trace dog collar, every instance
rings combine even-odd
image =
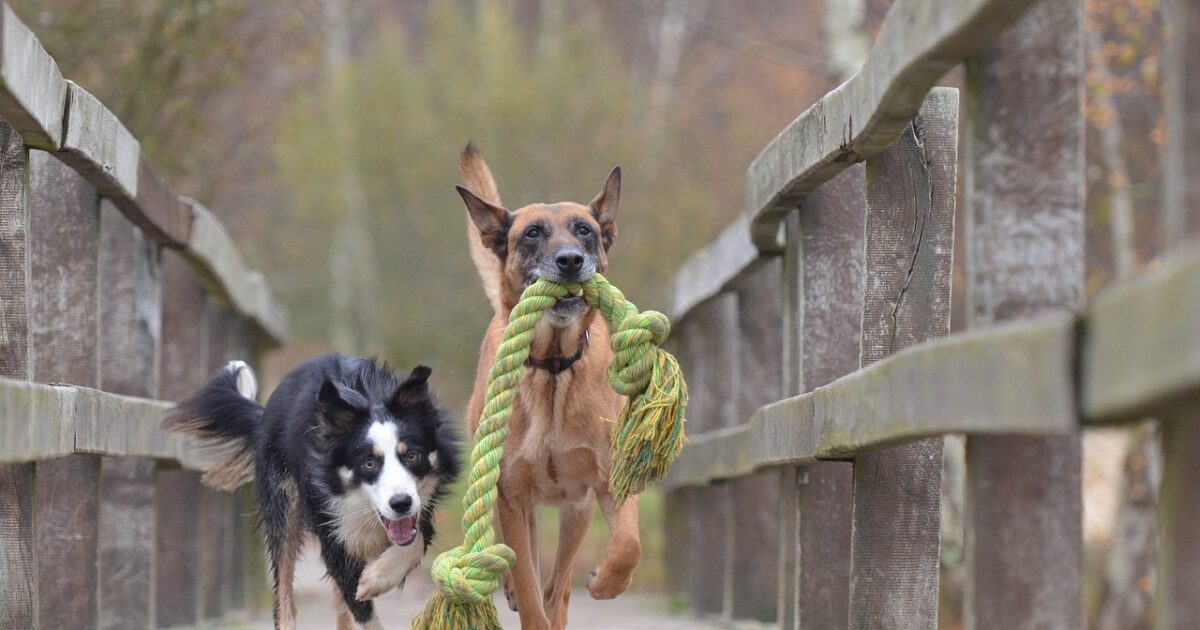
[[[525,365],[534,369],[539,369],[544,370],[552,374],[558,374],[568,369],[581,358],[588,345],[589,339],[589,332],[585,330],[578,344],[577,350],[572,356],[568,357],[557,356],[555,357],[535,358],[531,356],[526,360]]]

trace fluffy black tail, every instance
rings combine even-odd
[[[164,429],[191,435],[200,439],[202,445],[212,451],[215,459],[203,475],[202,481],[208,486],[222,490],[232,490],[252,480],[254,475],[255,454],[259,436],[262,430],[263,407],[256,402],[257,382],[252,369],[244,361],[232,361],[226,365],[212,381],[171,412],[163,424]]]

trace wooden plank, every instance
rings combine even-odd
[[[673,279],[671,318],[680,321],[694,307],[705,300],[718,294],[724,287],[758,259],[758,251],[750,239],[750,223],[746,216],[740,215],[724,229],[713,242],[688,257],[677,271]]]
[[[159,247],[144,237],[141,231],[126,220],[108,199],[101,202],[100,295],[100,348],[101,360],[100,389],[111,393],[151,397],[156,395],[158,387],[158,349],[161,332],[162,289]]]
[[[949,334],[950,292],[956,178],[958,97],[955,89],[941,88],[931,91],[917,116],[894,144],[866,162],[867,197],[861,363],[868,366],[902,349]],[[941,436],[856,456],[852,478],[854,499],[850,587],[850,628],[936,628],[938,608],[942,440]]]
[[[967,223],[967,326],[990,326],[997,322],[1080,308],[1084,284],[1084,207],[1082,3],[1043,1],[967,64],[967,79],[964,194]],[[965,616],[967,628],[1017,630],[1049,627],[1066,629],[1083,627],[1080,439],[1077,434],[1059,437],[969,436],[967,441],[966,570]]]
[[[123,395],[155,397],[158,387],[157,368],[161,321],[161,283],[158,246],[142,236],[141,231],[126,220],[110,200],[102,200],[100,212],[99,295],[100,325],[100,387],[105,391]],[[99,586],[99,627],[113,630],[154,628],[155,559],[154,461],[141,458],[102,457],[101,470],[98,568]],[[132,429],[154,432],[154,424],[132,424],[125,415],[120,422],[93,423],[93,434],[111,434]],[[68,123],[67,144],[72,142],[74,123]],[[111,439],[93,439],[92,445],[113,443]]]
[[[39,628],[95,628],[97,623],[97,541],[99,458],[89,455],[73,455],[65,458],[39,461],[35,467],[35,490],[34,519],[36,540],[38,623]]]
[[[156,625],[160,628],[194,624],[197,620],[198,607],[196,582],[197,550],[194,542],[198,533],[197,504],[201,489],[198,474],[186,470],[160,467],[156,474],[155,503],[156,540],[155,551],[157,589],[155,595]]]
[[[99,580],[99,628],[111,630],[154,628],[154,600],[157,583],[155,576],[155,538],[156,524],[154,504],[155,483],[154,479],[155,463],[150,459],[105,457],[101,461],[100,475],[98,576]],[[179,540],[176,544],[190,544]]]
[[[34,35],[17,17],[10,7],[5,3],[0,6],[0,102],[0,115],[22,135],[27,146],[47,150],[56,150],[62,141],[67,86],[58,67]]]
[[[1196,457],[1196,449],[1200,447],[1200,424],[1193,409],[1189,411],[1164,417],[1162,439],[1164,463],[1162,482],[1159,498],[1159,528],[1158,579],[1155,608],[1154,629],[1159,630],[1182,630],[1193,628],[1200,615],[1200,601],[1195,597],[1196,585],[1200,583],[1200,540],[1196,535],[1196,523],[1200,522],[1200,502],[1196,498],[1196,480],[1200,478],[1200,458]]]
[[[691,434],[687,445],[665,479],[664,486],[670,488],[736,477],[765,467],[811,463],[820,459],[840,458],[925,437],[954,433],[985,434],[1072,435],[1078,430],[1072,394],[1075,319],[1064,315],[1050,315],[1028,321],[973,331],[913,347],[806,394],[762,406],[747,423],[729,429]]]
[[[220,618],[224,612],[222,590],[225,577],[225,519],[230,510],[229,496],[222,492],[202,486],[188,499],[194,507],[193,517],[197,525],[195,548],[195,583],[197,603],[197,613],[200,619],[210,620]]]
[[[747,212],[752,218],[752,240],[762,253],[779,251],[778,233],[780,221],[814,188],[853,163],[864,160],[888,147],[916,116],[926,94],[947,71],[978,50],[1020,16],[1034,0],[961,0],[949,3],[926,0],[897,0],[892,6],[862,69],[853,77],[829,93],[794,120],[758,154],[747,171]]]
[[[733,499],[733,522],[732,607],[729,612],[733,618],[773,622],[776,618],[777,593],[772,588],[763,588],[778,578],[779,562],[778,552],[780,487],[779,473],[769,472],[739,477],[729,484]],[[735,282],[738,304],[739,347],[737,355],[738,387],[736,391],[736,422],[744,422],[759,406],[782,397],[782,329],[783,325],[782,282],[782,260],[776,257],[752,266]]]
[[[133,198],[117,197],[113,199],[128,219],[140,228],[151,239],[163,246],[181,249],[187,245],[190,235],[191,218],[190,207],[172,191],[148,163],[144,156],[140,156],[137,169],[137,191]]]
[[[184,253],[202,281],[214,296],[240,314],[253,319],[269,337],[277,341],[284,337],[287,325],[285,308],[275,300],[261,275],[247,268],[227,231],[209,210],[193,200],[184,198],[184,202],[191,206],[192,222],[188,246]]]
[[[802,307],[801,336],[803,362],[798,392],[823,387],[858,368],[861,345],[865,196],[865,167],[855,164],[816,189],[801,207],[798,229],[802,247]],[[795,627],[840,630],[848,627],[850,552],[853,502],[852,497],[853,469],[848,462],[823,462],[806,465],[798,474],[798,529],[794,543],[798,553]]]
[[[30,378],[28,312],[28,215],[26,203],[26,192],[28,172],[28,152],[16,130],[5,121],[0,120],[0,376],[23,379]]]
[[[1089,301],[1082,335],[1082,410],[1088,423],[1135,422],[1152,415],[1176,412],[1179,408],[1194,404],[1200,392],[1200,251],[1185,248],[1167,256],[1160,265],[1131,280],[1110,288]]]
[[[29,295],[32,377],[37,382],[60,382],[92,387],[98,383],[97,322],[98,198],[94,189],[70,168],[40,150],[30,154],[29,209],[29,252],[30,286],[39,288]],[[38,626],[49,628],[70,626],[94,629],[97,623],[97,532],[99,459],[89,455],[74,455],[38,462],[35,468],[34,524],[37,543]]]
[[[138,190],[139,159],[141,154],[140,144],[113,113],[94,96],[72,81],[67,81],[67,101],[66,124],[61,152],[56,155],[82,175],[101,193],[110,198],[134,199]]]
[[[737,369],[728,367],[737,365],[737,297],[732,294],[722,294],[698,306],[676,328],[676,338],[680,341],[682,366],[690,385],[689,430],[701,432],[735,423],[735,414]],[[729,485],[698,487],[692,494],[687,518],[692,525],[696,543],[689,546],[691,556],[687,565],[706,569],[689,573],[691,600],[694,611],[700,614],[718,614],[731,609],[726,600],[731,597],[733,576],[729,566],[732,562],[733,549],[731,533],[732,503]]]
[[[1165,22],[1172,27],[1163,66],[1165,89],[1166,145],[1163,161],[1164,177],[1164,243],[1179,252],[1189,240],[1193,245],[1200,236],[1200,183],[1195,176],[1195,165],[1200,163],[1200,79],[1196,76],[1200,68],[1200,8],[1194,0],[1171,0],[1166,3]]]
[[[34,557],[33,492],[33,464],[0,464],[0,565],[3,569],[0,573],[0,628],[34,628],[36,600],[36,569]]]
[[[30,172],[28,192],[30,284],[38,289],[29,294],[33,380],[94,387],[97,383],[97,306],[98,198],[95,189],[67,166],[41,150],[30,153]]]
[[[202,320],[207,296],[184,259],[175,252],[168,250],[162,253],[162,339],[160,355],[160,394],[164,400],[180,402],[189,396],[201,385],[208,374],[207,349],[207,338],[208,328]]]

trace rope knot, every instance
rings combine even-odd
[[[440,554],[434,561],[431,572],[434,580],[442,592],[462,603],[481,603],[490,600],[492,593],[499,587],[501,574],[509,570],[515,562],[515,555],[510,548],[502,544],[495,544],[484,548],[478,552],[473,552],[457,547]]]
[[[652,371],[660,351],[658,347],[666,340],[670,330],[669,319],[663,314],[656,311],[631,314],[621,321],[611,339],[614,355],[608,371],[609,381],[614,390],[625,396],[631,396],[644,392],[650,381]]]

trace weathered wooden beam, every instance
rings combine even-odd
[[[983,327],[1053,312],[1079,312],[1084,292],[1084,129],[1082,113],[1085,66],[1083,56],[1083,3],[1072,0],[1041,0],[1009,30],[991,41],[966,66],[965,201],[968,328]],[[967,442],[965,623],[972,630],[1082,629],[1083,625],[1081,436],[1075,433],[1054,437],[968,435]]]
[[[867,197],[861,363],[868,366],[908,347],[947,335],[950,327],[950,285],[953,245],[957,152],[958,95],[952,87],[931,90],[918,115],[891,146],[866,161]],[[933,629],[937,627],[939,579],[942,455],[941,435],[901,445],[862,453],[855,457],[853,475],[854,510],[851,547],[850,628]]]
[[[60,152],[56,155],[82,175],[105,196],[116,199],[133,199],[138,193],[139,162],[141,155],[140,144],[116,116],[94,96],[72,81],[67,81],[67,102],[65,134]]]
[[[667,488],[732,478],[763,467],[807,463],[825,459],[846,458],[860,452],[946,433],[1061,435],[1074,433],[1078,427],[1073,398],[1074,319],[1066,315],[1049,315],[1031,321],[968,332],[912,347],[803,395],[760,407],[747,423],[726,429],[693,434],[665,481]]]
[[[762,150],[747,170],[747,212],[751,218],[751,239],[764,254],[781,250],[778,238],[780,222],[811,190],[848,166],[878,153],[893,142],[916,115],[929,89],[951,68],[981,48],[1022,14],[1033,0],[960,0],[952,3],[927,0],[898,0],[890,10],[861,71],[805,111]]]
[[[692,255],[681,265],[673,279],[671,316],[675,319],[681,319],[694,307],[705,300],[718,294],[731,281],[737,277],[759,257],[758,250],[750,240],[750,223],[744,215],[740,215],[726,227],[714,241]]]
[[[51,151],[59,149],[63,138],[63,115],[65,110],[67,86],[56,64],[34,35],[17,17],[6,2],[0,5],[0,115],[22,135],[27,146]]]
[[[214,296],[234,310],[252,320],[272,339],[278,341],[284,337],[287,325],[285,310],[273,297],[261,273],[246,267],[237,249],[225,228],[208,209],[192,199],[184,199],[191,209],[192,223],[187,247],[181,252],[192,265],[201,280]]]

